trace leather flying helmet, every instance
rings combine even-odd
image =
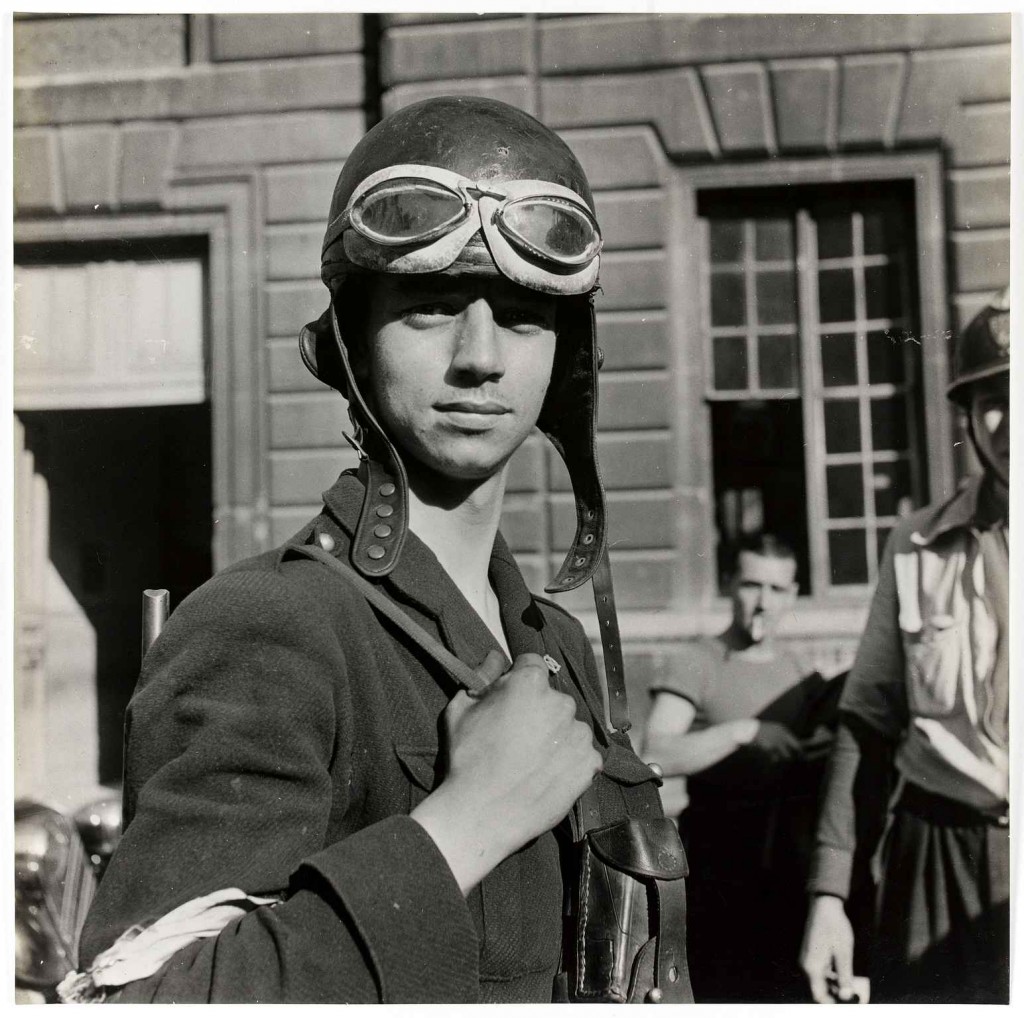
[[[970,404],[970,385],[979,380],[1009,370],[1010,344],[1010,324],[1009,291],[1008,287],[993,297],[958,335],[954,349],[953,378],[947,390],[948,398],[962,406]]]
[[[561,593],[589,580],[605,554],[606,540],[604,497],[595,454],[598,366],[593,306],[602,240],[587,179],[575,155],[555,133],[520,109],[486,98],[451,96],[419,101],[388,116],[366,134],[347,159],[334,190],[322,252],[322,279],[332,292],[331,305],[317,321],[303,328],[299,347],[308,370],[347,397],[366,494],[351,549],[352,565],[366,577],[382,577],[395,568],[407,531],[408,488],[401,456],[365,402],[348,359],[350,336],[344,336],[338,318],[360,276],[368,272],[404,274],[427,273],[502,275],[525,287],[558,296],[556,353],[552,376],[538,424],[567,464],[576,500],[577,530],[571,549],[547,591]]]

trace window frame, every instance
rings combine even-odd
[[[687,408],[688,418],[676,420],[677,476],[681,492],[700,492],[704,511],[699,520],[691,521],[697,550],[715,547],[710,411],[706,391],[711,365],[704,340],[709,334],[704,258],[706,245],[694,249],[704,236],[705,221],[697,213],[701,192],[789,185],[793,187],[910,181],[912,185],[918,296],[917,314],[922,336],[934,339],[922,348],[920,397],[922,401],[924,433],[919,444],[928,464],[926,496],[930,502],[951,494],[955,487],[952,441],[954,416],[945,397],[948,369],[948,317],[942,160],[938,151],[777,160],[694,167],[676,166],[669,175],[668,193],[674,228],[668,242],[669,276],[668,311],[674,330],[672,338],[677,405]],[[682,556],[681,567],[692,574],[680,583],[680,592],[706,606],[720,602],[713,554]],[[800,603],[862,602],[870,587],[861,584],[835,587],[819,582],[823,563],[819,549],[811,548],[812,594]],[[819,513],[812,503],[821,496],[808,477],[809,527]],[[805,419],[812,414],[811,401],[803,399]]]

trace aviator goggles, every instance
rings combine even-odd
[[[496,268],[507,278],[530,289],[557,294],[587,293],[596,283],[602,239],[595,216],[577,193],[563,186],[540,180],[473,181],[443,168],[413,164],[390,166],[366,178],[354,191],[343,213],[330,224],[324,241],[325,261],[330,247],[341,237],[347,259],[367,269],[397,273],[443,272],[457,261],[471,263],[470,241],[479,231]]]

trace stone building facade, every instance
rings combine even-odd
[[[77,312],[61,326],[37,311],[16,334],[16,410],[24,425],[22,472],[45,478],[35,514],[27,493],[20,517],[37,553],[19,567],[27,661],[22,688],[51,687],[66,719],[83,692],[53,672],[64,656],[38,635],[58,599],[39,578],[53,562],[65,602],[92,606],[84,623],[101,643],[136,646],[131,607],[141,586],[179,585],[286,538],[311,514],[338,470],[351,464],[343,402],[305,373],[296,351],[297,330],[323,310],[325,291],[318,280],[319,245],[333,181],[351,147],[382,113],[432,94],[479,93],[520,105],[560,132],[579,155],[594,186],[606,243],[598,305],[602,368],[599,452],[610,501],[613,564],[635,711],[645,713],[644,684],[672,663],[679,642],[723,626],[730,546],[744,529],[773,528],[798,547],[802,597],[786,634],[837,667],[847,660],[862,624],[881,546],[898,512],[949,492],[969,465],[944,396],[950,336],[1009,275],[1010,18],[1006,15],[528,15],[201,15],[20,16],[14,23],[15,267],[24,308],[48,307],[59,293],[74,292]],[[104,426],[140,441],[118,450],[123,464],[139,459],[139,486],[164,506],[169,486],[189,488],[192,507],[152,521],[141,499],[126,533],[98,535],[83,553],[80,522],[50,527],[50,544],[24,521],[52,509],[55,491],[132,484],[101,472],[106,439],[82,440],[88,478],[61,482],[54,450],[84,409],[111,414]],[[520,452],[511,475],[503,528],[538,590],[572,535],[572,499],[558,457],[537,437]],[[132,659],[100,653],[79,680],[99,689],[99,779],[114,780],[119,763],[119,712],[134,680]],[[73,371],[48,343],[49,327],[79,350],[75,323],[88,320],[105,354]],[[112,262],[135,297],[114,325],[101,295]],[[115,387],[102,381],[141,342],[149,352]],[[153,293],[188,326],[153,331]],[[593,630],[585,589],[565,599]],[[29,723],[39,699],[26,692],[25,739],[46,727]],[[154,547],[119,565],[113,547]],[[166,437],[186,433],[194,458]],[[117,587],[127,607],[109,621]],[[57,764],[44,783],[64,789]],[[166,534],[179,541],[168,562]]]

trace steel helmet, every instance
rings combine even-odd
[[[299,347],[308,370],[347,397],[366,495],[349,554],[354,567],[369,578],[387,575],[397,562],[407,531],[408,488],[401,457],[365,402],[349,362],[347,342],[340,325],[353,280],[365,273],[458,273],[502,275],[528,288],[558,295],[556,352],[552,376],[538,424],[566,462],[576,498],[577,530],[572,547],[548,591],[570,590],[590,579],[606,549],[604,496],[595,455],[598,362],[593,309],[602,240],[586,175],[573,153],[554,132],[520,109],[486,98],[456,96],[427,99],[390,114],[363,137],[347,160],[334,190],[322,252],[322,280],[331,289],[332,303],[319,319],[303,328]],[[378,526],[386,514],[388,528]]]
[[[971,321],[960,333],[955,343],[952,380],[947,390],[948,398],[962,406],[967,406],[970,401],[970,385],[977,381],[1009,370],[1010,336],[1009,286],[995,296]]]

